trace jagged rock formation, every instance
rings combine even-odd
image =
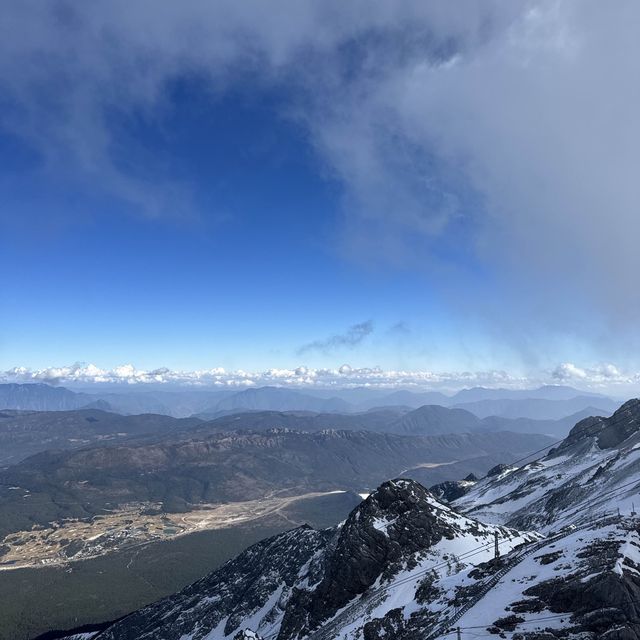
[[[430,488],[430,492],[439,500],[446,503],[450,503],[460,498],[470,491],[472,487],[476,484],[477,480],[476,476],[473,474],[469,474],[464,480],[452,481],[447,481],[434,485]]]
[[[506,528],[486,525],[456,513],[436,500],[424,487],[411,480],[396,480],[385,483],[354,510],[342,526],[320,532],[307,528],[300,528],[258,544],[214,573],[176,595],[142,610],[118,623],[100,635],[100,640],[150,640],[161,636],[165,640],[198,640],[231,637],[248,627],[264,636],[278,632],[280,638],[301,638],[320,628],[340,610],[370,591],[376,585],[388,585],[416,574],[415,584],[430,567],[465,567],[464,553],[482,545],[478,559],[491,557],[494,534],[498,534],[505,550],[537,537]]]
[[[487,473],[487,477],[492,477],[500,475],[511,469],[509,465],[502,463],[497,465],[490,469]]]
[[[325,563],[323,578],[314,590],[297,598],[288,610],[283,622],[285,637],[294,637],[306,629],[314,629],[357,596],[363,593],[379,579],[390,579],[405,566],[417,566],[417,554],[434,547],[443,539],[454,540],[458,528],[443,516],[444,510],[421,485],[412,481],[397,480],[385,483],[349,516],[342,529],[330,556]]]
[[[640,400],[632,399],[620,407],[610,418],[596,417],[590,417],[577,423],[570,432],[567,439],[555,450],[559,453],[569,449],[582,442],[591,443],[594,439],[600,449],[608,449],[616,447],[639,430],[640,426]]]

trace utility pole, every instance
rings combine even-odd
[[[457,630],[457,640],[461,640],[461,631],[460,627],[457,627],[456,632]]]
[[[499,545],[498,536],[498,532],[497,529],[494,533],[495,545],[494,558],[497,559],[500,557]]]

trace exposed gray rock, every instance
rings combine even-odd
[[[449,503],[461,497],[467,493],[473,485],[473,482],[462,480],[464,481],[447,481],[434,485],[430,489],[431,493],[439,500]]]
[[[510,466],[506,464],[499,464],[490,469],[487,473],[487,477],[491,477],[499,475],[504,472],[510,469]]]
[[[404,480],[393,480],[385,483],[352,512],[342,528],[331,555],[326,564],[324,577],[310,598],[306,595],[293,602],[285,617],[282,628],[286,638],[292,636],[304,628],[313,629],[356,596],[364,592],[381,576],[390,575],[397,571],[401,562],[410,560],[415,553],[433,546],[444,537],[454,538],[454,531],[439,518],[433,507],[433,498],[426,489],[414,481]]]
[[[606,449],[615,447],[640,430],[640,399],[632,399],[621,406],[610,418],[596,417],[589,417],[577,423],[570,432],[568,436],[554,451],[559,454],[575,447],[581,443],[595,441],[600,449]]]

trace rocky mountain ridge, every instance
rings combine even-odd
[[[582,412],[559,420],[512,419],[495,417],[480,419],[465,410],[426,405],[414,410],[403,407],[389,407],[356,413],[320,413],[308,411],[255,411],[226,415],[207,422],[197,418],[176,418],[166,415],[146,413],[123,415],[95,407],[65,411],[32,411],[0,410],[0,466],[19,463],[27,457],[47,450],[76,449],[95,444],[122,441],[136,437],[178,433],[190,428],[195,438],[226,431],[266,431],[277,427],[310,432],[328,429],[390,433],[401,435],[445,435],[455,433],[476,433],[504,431],[526,434],[540,434],[563,438],[576,422],[586,416]]]
[[[418,391],[398,390],[391,392],[380,389],[334,389],[296,388],[268,386],[251,388],[240,391],[232,388],[218,389],[168,388],[156,385],[144,385],[135,388],[99,385],[78,390],[42,383],[0,383],[0,410],[55,411],[83,408],[104,410],[124,414],[156,413],[181,418],[194,416],[209,419],[234,413],[254,411],[310,411],[322,413],[358,413],[381,407],[403,406],[413,410],[426,405],[466,408],[479,417],[498,416],[507,418],[560,419],[590,407],[597,407],[596,413],[607,413],[615,409],[611,399],[599,394],[589,393],[561,385],[519,390],[474,388],[461,390],[452,395],[431,391]]]
[[[285,429],[277,429],[260,432],[229,432],[197,434],[187,431],[87,447],[70,451],[51,451],[38,454],[0,472],[0,533],[31,529],[34,523],[42,524],[67,518],[86,518],[127,503],[162,503],[165,511],[178,512],[190,510],[194,505],[258,499],[272,492],[299,494],[311,491],[352,490],[356,492],[367,491],[385,479],[407,473],[415,477],[437,480],[461,465],[487,470],[497,458],[514,457],[553,444],[546,436],[502,433],[478,434],[454,434],[447,436],[403,436],[357,431],[327,430],[309,433]]]
[[[357,413],[323,413],[295,411],[258,411],[237,413],[216,418],[201,426],[201,431],[226,430],[266,430],[276,428],[289,428],[305,431],[316,431],[328,428],[342,430],[363,430],[404,435],[445,435],[455,433],[476,433],[502,431],[544,434],[560,438],[565,436],[577,421],[599,412],[592,408],[555,420],[538,420],[526,418],[506,418],[498,416],[479,418],[469,411],[436,405],[424,405],[412,410],[407,407],[388,406]]]
[[[474,483],[470,491],[447,506],[413,480],[388,481],[353,511],[342,526],[324,531],[298,529],[256,545],[227,565],[181,593],[147,607],[98,634],[99,640],[152,640],[221,640],[251,634],[267,639],[362,640],[448,637],[458,626],[462,637],[505,637],[529,640],[581,639],[634,640],[640,637],[640,524],[633,509],[640,485],[640,400],[624,404],[611,418],[577,424],[570,437],[547,456],[519,468],[505,467]],[[500,557],[493,557],[496,533]],[[237,586],[243,595],[232,595]]]
[[[283,638],[300,638],[326,631],[325,626],[349,604],[360,599],[372,589],[382,592],[396,582],[412,575],[424,575],[429,568],[457,564],[465,567],[464,552],[482,545],[485,558],[491,558],[494,536],[498,533],[504,549],[511,549],[524,542],[537,539],[536,534],[525,534],[506,528],[486,525],[460,515],[438,502],[418,483],[408,480],[396,480],[385,483],[354,510],[342,526],[320,532],[305,528],[297,529],[258,544],[218,571],[178,595],[143,610],[100,634],[101,640],[151,639],[161,637],[165,640],[191,639],[196,640],[232,637],[247,627],[262,637],[277,635]]]
[[[195,426],[201,422],[197,419],[189,418],[180,419],[156,414],[122,415],[97,409],[77,409],[68,411],[27,411],[5,410],[0,412],[0,467],[18,463],[30,456],[48,450],[60,450],[75,449],[98,443],[104,444],[150,433],[161,434],[180,431]]]
[[[484,478],[462,497],[454,501],[454,506],[485,521],[505,523],[518,527],[529,527],[547,531],[598,511],[604,512],[615,507],[628,514],[640,500],[637,496],[636,479],[640,479],[640,400],[634,399],[624,404],[609,418],[588,418],[578,423],[563,442],[544,457],[518,468],[507,468],[500,474]]]

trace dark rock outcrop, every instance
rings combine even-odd
[[[640,430],[640,399],[632,399],[624,404],[609,418],[604,420],[605,426],[598,436],[598,446],[602,449],[616,447]]]
[[[257,634],[249,629],[245,629],[240,631],[235,635],[233,640],[262,640],[262,637]]]
[[[632,399],[623,404],[609,419],[597,416],[586,418],[575,425],[567,437],[553,452],[558,453],[563,453],[578,446],[582,443],[588,443],[594,440],[600,449],[608,449],[616,447],[640,430],[640,399]]]
[[[510,469],[511,468],[509,465],[505,464],[499,464],[490,469],[487,473],[487,477],[493,477],[499,475],[504,472]]]
[[[528,610],[543,609],[559,614],[567,613],[566,620],[574,633],[582,633],[587,638],[628,638],[635,640],[640,639],[640,576],[634,566],[631,571],[613,570],[620,555],[620,540],[596,539],[575,556],[579,560],[572,568],[572,573],[566,576],[543,581],[523,591],[524,595],[535,598],[527,600]],[[537,557],[542,564],[553,563],[563,555],[557,552]]]
[[[427,549],[446,537],[453,538],[454,532],[438,515],[433,496],[421,485],[414,481],[400,479],[384,483],[359,506],[351,514],[343,526],[325,568],[324,578],[310,596],[306,594],[298,596],[298,602],[289,608],[282,625],[284,636],[291,637],[304,628],[313,629],[356,596],[364,592],[380,577],[388,576],[398,569],[402,561],[409,560],[416,552]]]
[[[431,492],[438,500],[449,503],[465,495],[473,485],[473,483],[469,481],[446,481],[429,487]]]
[[[397,608],[386,614],[383,618],[373,620],[365,624],[363,630],[363,640],[378,640],[381,638],[397,637],[398,634],[404,626],[404,617],[402,609]]]

